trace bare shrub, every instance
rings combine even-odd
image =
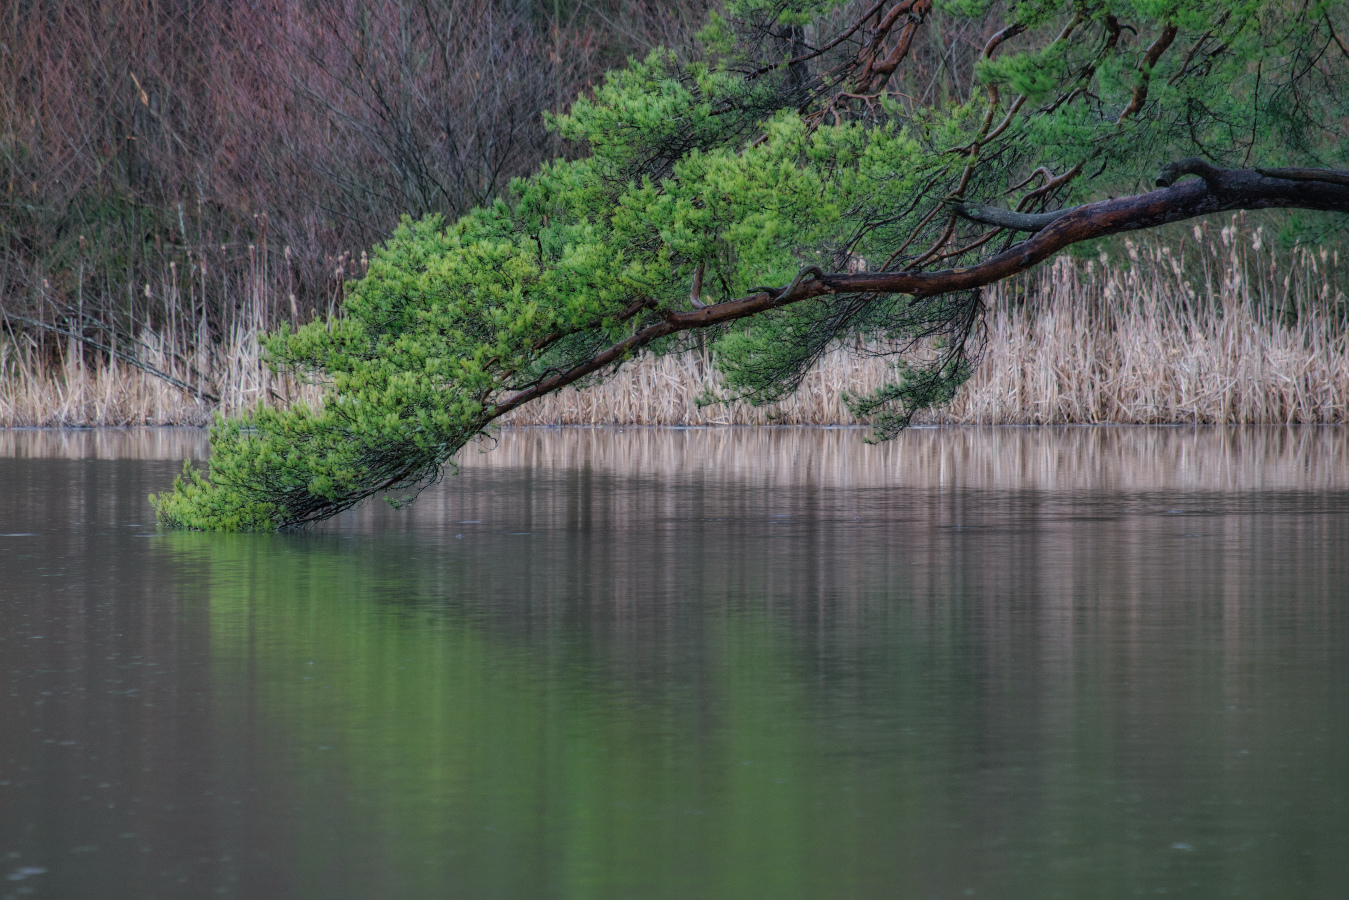
[[[266,0],[250,4],[202,0],[149,4],[133,0],[37,0],[9,5],[0,16],[0,181],[5,203],[0,225],[0,327],[14,340],[29,334],[46,365],[61,366],[69,334],[87,340],[91,365],[133,345],[143,332],[159,333],[180,362],[205,350],[195,342],[227,345],[240,319],[264,327],[332,312],[346,279],[360,274],[362,250],[386,235],[404,214],[456,216],[563,149],[545,129],[542,114],[584,91],[610,66],[659,42],[676,42],[703,18],[703,0],[603,0],[581,3],[574,0]]]

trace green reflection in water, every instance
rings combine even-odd
[[[603,660],[597,673],[593,637],[558,630],[502,635],[461,604],[424,602],[453,577],[453,566],[388,565],[377,551],[302,542],[302,550],[268,538],[174,535],[210,573],[211,655],[220,733],[227,737],[220,752],[271,755],[250,760],[291,829],[303,884],[316,888],[377,882],[418,893],[451,886],[465,896],[818,896],[809,873],[811,859],[852,840],[815,816],[820,804],[801,790],[812,774],[802,765],[800,688],[786,672],[780,630],[769,620],[725,614],[704,619],[700,660]]]
[[[1157,538],[1158,522],[1070,520],[1053,540],[1033,527],[997,535],[935,530],[921,575],[894,540],[854,540],[839,557],[828,597],[800,566],[812,527],[789,539],[730,539],[689,565],[640,563],[662,541],[676,560],[690,537],[677,530],[610,540],[559,531],[440,544],[413,536],[164,536],[178,567],[199,573],[209,600],[217,769],[259,789],[239,833],[267,835],[298,896],[633,897],[1120,897],[1333,896],[1349,879],[1324,865],[1348,850],[1349,813],[1327,786],[1348,784],[1343,754],[1342,616],[1332,607],[1344,566],[1304,566],[1283,595],[1264,576],[1224,584],[1215,578],[1231,548]],[[1252,572],[1277,572],[1297,546],[1324,563],[1344,531],[1316,518],[1301,531],[1242,515],[1230,529],[1251,539],[1246,552]],[[1071,561],[1075,546],[1121,547],[1117,570],[1142,573],[1135,582]],[[708,589],[707,572],[736,574],[737,589]]]

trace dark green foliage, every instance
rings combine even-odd
[[[849,32],[871,5],[738,0],[702,33],[702,49],[690,57],[659,51],[619,72],[552,125],[587,152],[513,183],[506,197],[449,225],[435,217],[403,224],[375,254],[367,276],[352,285],[341,317],[272,336],[266,344],[276,365],[331,383],[320,410],[267,411],[216,426],[209,477],[191,473],[156,503],[162,523],[191,528],[264,529],[314,522],[380,491],[416,491],[524,391],[536,389],[637,332],[691,308],[690,286],[701,280],[700,303],[717,304],[790,283],[809,265],[828,271],[924,271],[971,265],[1011,245],[1018,236],[957,218],[945,204],[957,198],[1032,212],[1144,188],[1161,163],[1196,154],[1223,164],[1343,166],[1346,56],[1332,33],[1346,23],[1346,6],[1213,0],[1177,5],[1121,0],[1086,7],[1060,1],[1018,5],[908,2],[890,22],[887,3]],[[730,391],[754,402],[770,402],[793,390],[820,354],[835,341],[880,337],[907,350],[892,385],[852,402],[884,438],[905,425],[916,410],[947,401],[967,375],[980,298],[967,292],[926,298],[868,294],[827,296],[772,310],[712,333]],[[987,36],[1015,22],[1007,42],[985,57]],[[923,43],[933,34],[964,37],[947,47]],[[677,335],[646,349],[676,349]]]

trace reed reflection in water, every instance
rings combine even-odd
[[[1349,432],[1343,429],[1068,429],[911,430],[891,445],[866,446],[859,430],[510,430],[405,511],[374,504],[306,535],[146,535],[143,496],[178,467],[174,460],[31,459],[44,433],[0,461],[5,521],[40,538],[0,537],[0,723],[0,783],[0,860],[47,871],[12,883],[66,896],[149,897],[869,897],[1343,897],[1349,888],[1348,758]]]
[[[151,460],[205,460],[209,454],[206,429],[191,427],[138,428],[108,428],[79,429],[50,428],[18,429],[0,429],[0,459],[62,459]]]
[[[947,485],[999,490],[1196,490],[1245,491],[1261,489],[1334,490],[1349,488],[1349,429],[1337,426],[1013,427],[912,427],[890,441],[868,446],[866,428],[750,427],[676,428],[518,428],[501,430],[496,439],[468,446],[455,460],[467,470],[528,468],[532,471],[583,468],[615,474],[682,479],[690,475],[759,480],[784,486],[816,483],[833,487],[932,487]]]

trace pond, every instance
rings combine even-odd
[[[1168,897],[1345,898],[1349,889],[1349,430],[1338,428],[917,429],[876,447],[852,429],[515,429],[463,454],[463,467],[402,511],[374,503],[306,534],[239,536],[157,532],[145,498],[206,449],[199,431],[0,431],[0,897],[123,898],[1062,898]]]

